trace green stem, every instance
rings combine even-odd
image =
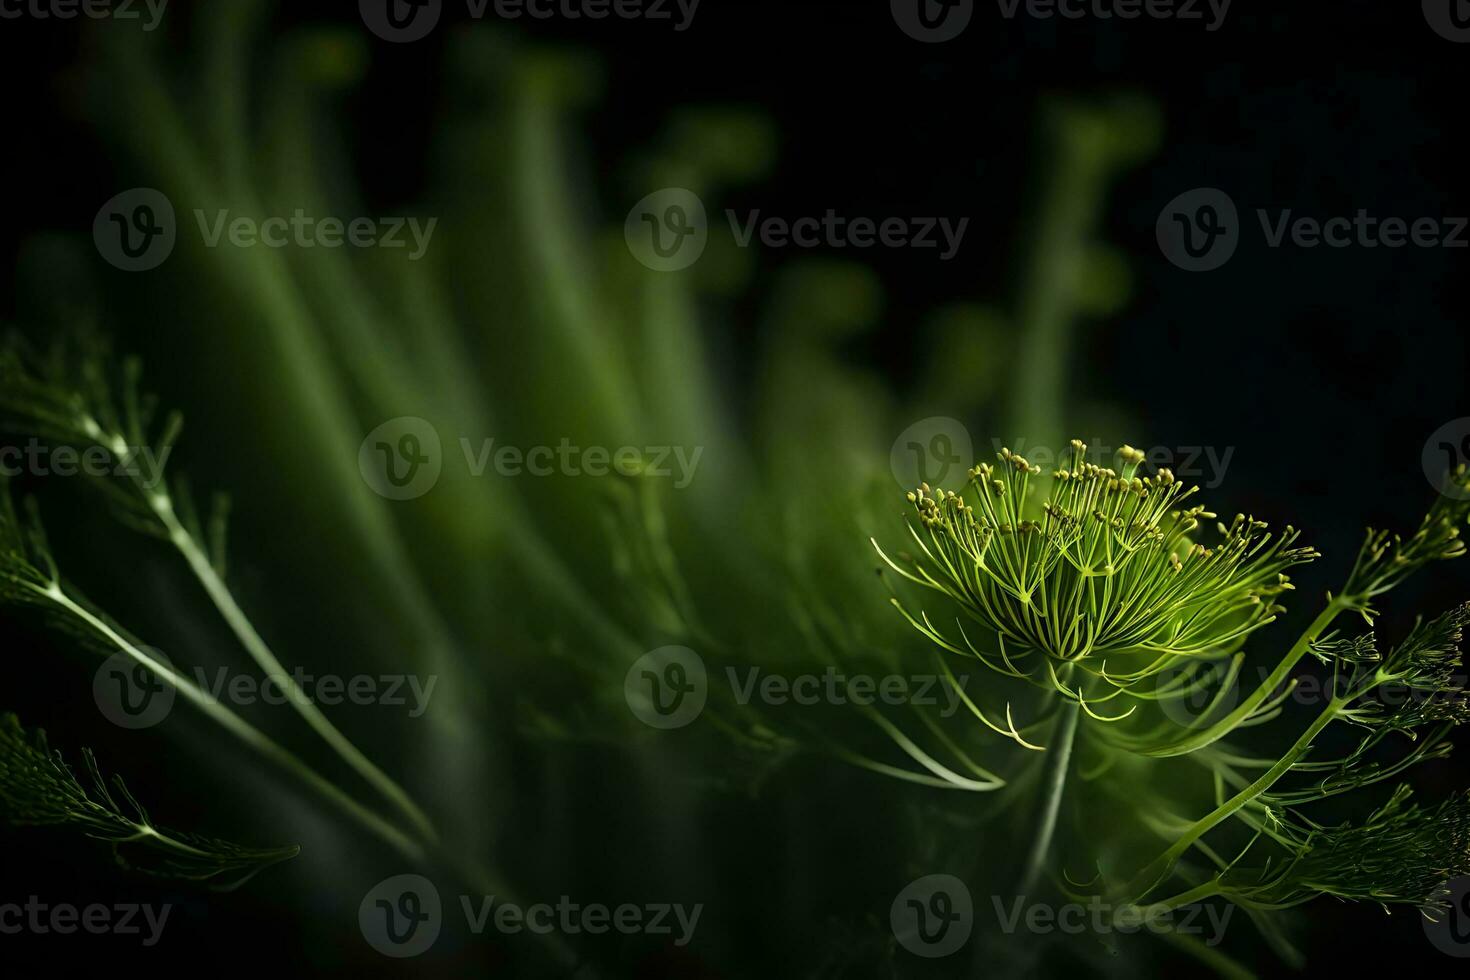
[[[1207,898],[1213,897],[1221,893],[1221,885],[1218,879],[1212,878],[1197,886],[1160,901],[1151,903],[1146,907],[1148,911],[1160,913],[1189,905]]]
[[[1069,700],[1061,709],[1056,735],[1049,750],[1048,768],[1045,779],[1043,804],[1040,825],[1029,856],[1019,890],[1022,896],[1030,895],[1038,883],[1045,867],[1055,830],[1068,773],[1069,762],[1081,712],[1079,702]]]
[[[1211,744],[1235,730],[1275,691],[1285,683],[1291,671],[1307,652],[1311,645],[1343,611],[1352,606],[1345,594],[1332,600],[1301,635],[1277,666],[1237,708],[1214,724],[1168,746],[1140,751],[1143,755],[1155,757],[1171,757],[1188,754]]]
[[[264,673],[279,684],[294,709],[341,758],[405,815],[429,842],[436,841],[437,834],[431,821],[402,788],[371,761],[326,717],[289,674],[256,630],[196,540],[178,519],[168,497],[156,493],[149,496],[149,503],[168,532],[170,540],[180,552],[234,634]]]
[[[1336,698],[1330,702],[1285,755],[1261,776],[1203,818],[1196,822],[1162,854],[1142,870],[1127,886],[1126,894],[1136,895],[1138,902],[1163,880],[1176,862],[1196,840],[1265,792],[1284,775],[1306,754],[1317,735],[1350,703],[1350,699]]]
[[[232,735],[300,779],[326,800],[410,859],[418,862],[425,856],[422,848],[391,824],[358,803],[296,756],[217,701],[180,674],[142,650],[111,625],[71,598],[57,584],[38,593],[73,615],[113,646],[152,671]]]
[[[168,847],[192,857],[209,857],[209,853],[187,844],[147,824],[129,821],[134,830],[132,836],[115,839],[114,843],[121,844],[149,840],[155,841],[161,846]]]

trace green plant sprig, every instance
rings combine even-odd
[[[1460,531],[1470,517],[1470,469],[1462,465],[1451,474],[1448,490],[1437,497],[1415,532],[1409,537],[1369,528],[1342,592],[1328,593],[1326,605],[1260,683],[1228,714],[1174,738],[1135,740],[1131,749],[1155,758],[1184,755],[1206,746],[1259,717],[1273,697],[1279,701],[1289,693],[1290,676],[1300,661],[1310,653],[1320,659],[1325,651],[1321,644],[1335,621],[1346,612],[1358,612],[1370,626],[1378,614],[1371,601],[1406,580],[1412,574],[1431,563],[1458,558],[1466,552]]]
[[[1249,805],[1284,804],[1284,799],[1262,799],[1279,780],[1298,770],[1320,733],[1337,720],[1369,729],[1363,743],[1346,758],[1334,764],[1338,774],[1332,789],[1337,793],[1384,778],[1381,770],[1355,771],[1354,763],[1362,760],[1368,748],[1390,732],[1407,732],[1412,736],[1417,729],[1432,725],[1442,740],[1444,726],[1470,720],[1470,708],[1453,675],[1465,624],[1470,621],[1470,603],[1425,623],[1418,624],[1405,641],[1379,662],[1362,656],[1362,645],[1351,645],[1356,659],[1349,663],[1327,704],[1287,751],[1260,776],[1182,832],[1162,854],[1143,868],[1123,890],[1136,904],[1164,879],[1178,861],[1202,836]],[[1417,695],[1390,709],[1383,703],[1387,690],[1398,688]],[[1328,794],[1312,791],[1292,801],[1294,805],[1315,801]],[[1470,872],[1470,851],[1459,858]]]
[[[27,499],[25,521],[16,513],[7,482],[0,479],[0,602],[36,608],[54,625],[107,655],[122,653],[158,677],[233,736],[300,779],[318,795],[403,854],[417,860],[426,853],[420,843],[372,811],[368,810],[297,756],[246,721],[168,664],[153,656],[143,643],[94,605],[61,575],[52,553],[34,501]]]
[[[1291,908],[1325,895],[1352,901],[1372,901],[1386,907],[1396,904],[1413,906],[1431,918],[1448,908],[1446,882],[1470,872],[1470,792],[1463,791],[1429,809],[1408,803],[1412,790],[1401,784],[1388,801],[1361,823],[1325,827],[1313,824],[1297,834],[1287,858],[1256,869],[1237,867],[1239,859],[1208,880],[1180,894],[1148,905],[1157,910],[1176,908],[1213,897],[1222,897],[1254,911],[1274,911]]]
[[[123,359],[117,394],[108,379],[106,352],[94,343],[85,343],[73,352],[58,344],[44,359],[25,349],[14,336],[0,350],[0,408],[9,414],[9,424],[21,423],[49,440],[83,449],[90,447],[106,452],[123,480],[99,478],[92,481],[113,503],[120,520],[139,531],[168,541],[179,553],[229,628],[263,673],[278,685],[295,711],[356,772],[394,805],[430,844],[438,839],[433,823],[406,791],[366,756],[320,710],[281,663],[244,612],[226,581],[228,498],[216,494],[207,523],[201,523],[186,481],[180,476],[170,480],[166,464],[183,427],[182,415],[173,411],[156,427],[157,398],[141,391],[142,363],[136,358]]]
[[[258,849],[165,828],[155,823],[118,775],[105,779],[91,750],[82,749],[83,766],[91,788],[80,779],[59,753],[50,749],[44,731],[27,732],[14,714],[0,714],[0,812],[9,823],[25,826],[62,826],[74,828],[91,838],[108,842],[119,865],[151,875],[202,882],[217,890],[233,890],[270,866],[296,857],[300,846]]]
[[[1360,825],[1323,826],[1300,812],[1311,803],[1396,778],[1415,765],[1448,755],[1452,728],[1470,719],[1470,707],[1455,675],[1470,603],[1420,623],[1391,651],[1380,655],[1373,634],[1344,639],[1330,628],[1343,612],[1356,612],[1372,625],[1375,600],[1427,564],[1465,553],[1460,534],[1470,512],[1463,492],[1442,494],[1412,536],[1369,530],[1343,591],[1335,595],[1259,684],[1227,712],[1226,705],[1246,660],[1245,641],[1282,612],[1276,598],[1292,587],[1286,569],[1319,557],[1315,550],[1296,547],[1293,528],[1272,536],[1264,523],[1243,515],[1217,524],[1214,544],[1201,541],[1202,520],[1213,517],[1167,470],[1141,476],[1142,454],[1125,447],[1117,471],[1084,461],[1085,445],[1074,441],[1071,465],[1052,474],[1052,491],[1039,503],[1032,499],[1040,469],[1009,450],[972,471],[965,493],[920,487],[906,495],[918,518],[908,526],[917,552],[883,560],[905,580],[946,596],[995,637],[998,655],[982,651],[959,624],[959,643],[941,634],[926,613],[911,614],[896,593],[891,601],[912,626],[946,652],[979,660],[1003,676],[1036,684],[1065,706],[1047,747],[1036,836],[1021,880],[1023,894],[1036,886],[1046,867],[1079,720],[1092,719],[1090,743],[1100,759],[1085,778],[1096,779],[1122,754],[1151,758],[1189,756],[1215,775],[1216,805],[1199,819],[1175,817],[1144,822],[1168,841],[1162,853],[1104,892],[1123,912],[1174,907],[1216,896],[1236,901],[1257,915],[1324,895],[1437,908],[1442,881],[1470,871],[1470,795],[1426,809],[1406,805],[1408,785],[1397,785],[1389,802]],[[1326,703],[1283,753],[1263,760],[1244,757],[1221,741],[1229,734],[1279,717],[1294,686],[1289,673],[1308,654],[1331,671]],[[1152,729],[1122,725],[1139,707],[1198,697],[1208,701],[1193,723],[1167,718]],[[1224,859],[1205,837],[1226,822],[1240,822],[1254,835],[1234,859]],[[1311,755],[1323,732],[1332,727],[1359,729],[1358,743],[1336,758]],[[1172,898],[1150,901],[1150,895],[1177,875],[1191,886]],[[1181,859],[1198,850],[1218,868],[1203,879]],[[1122,698],[1128,710],[1102,715],[1093,706]],[[1382,750],[1403,738],[1409,747],[1395,758],[1381,759]],[[1458,491],[1470,484],[1464,466],[1452,476]],[[999,735],[1008,732],[976,712]]]

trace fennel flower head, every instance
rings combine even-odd
[[[1316,550],[1292,546],[1299,534],[1292,526],[1274,534],[1264,522],[1239,514],[1226,524],[1194,498],[1199,488],[1180,483],[1168,468],[1140,476],[1144,453],[1124,445],[1116,470],[1086,461],[1086,444],[1074,439],[1064,467],[1047,474],[1022,456],[1003,448],[995,463],[975,466],[961,492],[920,486],[906,495],[916,518],[908,523],[918,552],[887,563],[907,579],[950,596],[974,620],[998,636],[1005,673],[1013,673],[1015,660],[1039,651],[1052,671],[1074,665],[1106,677],[1105,660],[1132,662],[1131,679],[1153,675],[1184,658],[1212,658],[1239,648],[1249,634],[1272,621],[1282,609],[1274,600],[1292,586],[1285,570],[1318,557]],[[943,645],[950,646],[925,617],[914,625]]]

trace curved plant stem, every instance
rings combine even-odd
[[[1229,714],[1210,726],[1165,747],[1141,750],[1143,755],[1168,757],[1188,754],[1210,745],[1234,731],[1274,692],[1280,690],[1295,666],[1309,650],[1311,646],[1343,611],[1353,607],[1353,597],[1345,593],[1331,601],[1301,635],[1271,673]]]
[[[1173,910],[1221,894],[1221,886],[1218,879],[1212,878],[1194,887],[1163,900],[1151,903],[1146,907],[1149,911],[1160,913]]]
[[[178,519],[167,496],[156,494],[149,498],[154,511],[169,533],[170,540],[182,555],[218,610],[240,642],[264,673],[279,684],[295,710],[341,758],[402,812],[429,843],[438,838],[431,821],[400,786],[370,760],[329,720],[290,676],[240,607],[204,550]]]
[[[214,721],[250,747],[299,778],[327,801],[410,859],[416,861],[422,860],[425,854],[422,848],[393,825],[357,802],[299,758],[193,684],[185,677],[145,652],[107,622],[53,584],[49,589],[36,591],[94,631],[108,643],[151,671],[180,693]]]
[[[1268,790],[1305,756],[1318,734],[1339,715],[1351,699],[1334,698],[1280,760],[1256,780],[1195,823],[1162,854],[1142,870],[1128,886],[1128,894],[1135,895],[1135,902],[1140,901],[1161,882],[1188,848],[1203,835]]]
[[[1069,700],[1060,710],[1056,734],[1049,747],[1050,756],[1043,788],[1044,795],[1040,823],[1019,888],[1019,895],[1029,896],[1037,885],[1044,870],[1054,834],[1067,778],[1070,758],[1081,711],[1079,702]]]

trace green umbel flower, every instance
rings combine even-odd
[[[1045,654],[1049,668],[1074,663],[1105,674],[1104,663],[1134,662],[1129,676],[1135,679],[1156,674],[1182,658],[1217,655],[1239,647],[1248,635],[1272,621],[1281,610],[1274,598],[1292,587],[1285,570],[1319,557],[1312,548],[1292,547],[1299,534],[1292,526],[1273,534],[1266,523],[1241,514],[1207,532],[1204,523],[1217,517],[1203,505],[1190,503],[1199,488],[1180,483],[1168,469],[1140,477],[1141,451],[1124,446],[1118,470],[1086,462],[1086,445],[1072,441],[1069,465],[1044,477],[1041,468],[1007,449],[999,452],[996,465],[983,464],[971,470],[963,492],[934,490],[925,485],[906,495],[918,519],[909,525],[918,553],[886,562],[903,577],[953,598],[970,617],[999,636],[1005,673],[1031,651]],[[950,645],[922,615],[914,625],[946,646]],[[1039,485],[1051,481],[1044,498]]]

